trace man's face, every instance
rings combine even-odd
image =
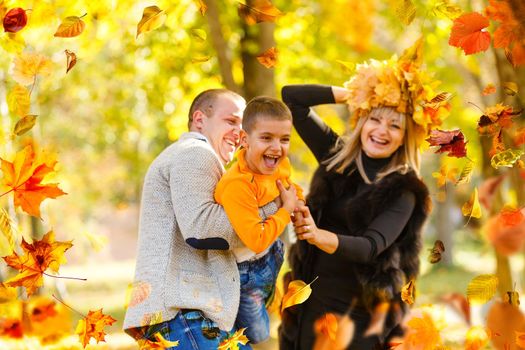
[[[198,121],[201,133],[206,137],[224,165],[231,161],[234,153],[239,143],[239,136],[242,120],[242,115],[245,105],[244,100],[225,94],[216,98],[213,109],[204,111]]]

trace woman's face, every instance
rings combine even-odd
[[[388,158],[403,144],[405,131],[404,117],[399,113],[386,109],[372,110],[364,124],[361,133],[361,140],[362,148],[366,155],[372,158]]]

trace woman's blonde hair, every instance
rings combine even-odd
[[[374,181],[378,181],[387,175],[394,172],[406,173],[410,170],[414,170],[419,177],[420,157],[416,140],[416,126],[412,118],[408,117],[404,114],[397,112],[394,108],[388,107],[378,107],[372,109],[368,115],[359,118],[354,129],[347,132],[338,142],[333,149],[334,155],[325,162],[328,171],[334,169],[337,173],[342,173],[355,162],[357,169],[366,182],[371,183],[364,171],[361,156],[362,149],[361,138],[361,132],[366,121],[370,116],[379,115],[387,118],[393,115],[398,115],[405,126],[405,131],[403,143],[394,153],[390,162],[376,177]],[[351,168],[351,173],[355,170]]]

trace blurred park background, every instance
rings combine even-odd
[[[86,347],[94,349],[138,349],[121,330],[128,285],[132,283],[142,180],[150,162],[187,129],[187,112],[194,96],[203,89],[225,86],[249,98],[261,94],[278,96],[282,85],[298,83],[342,84],[350,78],[355,64],[371,58],[382,60],[401,53],[422,35],[426,68],[441,84],[435,90],[453,92],[451,113],[440,128],[444,130],[461,129],[467,140],[467,158],[452,158],[425,147],[421,172],[432,193],[433,213],[425,229],[421,276],[416,283],[416,309],[430,309],[443,344],[453,349],[464,349],[467,331],[474,325],[486,327],[489,312],[498,306],[495,324],[512,319],[507,329],[486,333],[495,344],[480,343],[480,348],[517,349],[520,343],[516,331],[525,332],[525,316],[505,298],[509,291],[521,292],[525,286],[523,245],[525,234],[523,222],[505,228],[497,218],[505,204],[518,209],[525,205],[524,169],[521,161],[496,169],[490,164],[493,138],[478,134],[478,121],[488,107],[501,103],[520,111],[525,97],[525,69],[512,65],[504,49],[491,46],[484,52],[468,56],[448,43],[453,21],[463,12],[483,12],[489,2],[480,0],[329,0],[275,0],[271,2],[280,13],[261,23],[249,24],[239,14],[239,4],[268,7],[268,1],[203,0],[155,1],[106,0],[90,1],[43,0],[23,1],[0,0],[0,18],[15,6],[27,10],[28,25],[16,34],[0,32],[0,158],[10,159],[27,144],[57,154],[56,173],[47,181],[57,183],[67,195],[42,202],[40,220],[14,208],[11,194],[0,197],[0,203],[12,219],[16,242],[40,238],[51,229],[60,241],[73,240],[73,247],[66,252],[67,263],[61,266],[59,275],[87,278],[87,282],[46,277],[36,298],[57,296],[76,312],[58,303],[59,315],[50,318],[45,326],[28,322],[21,311],[32,307],[20,289],[18,299],[0,303],[0,349],[82,349],[73,329],[83,313],[101,308],[117,320],[107,331],[106,342]],[[12,133],[20,118],[12,92],[18,83],[13,79],[14,60],[24,53],[37,53],[49,58],[52,67],[47,75],[37,75],[30,92],[30,115],[38,115],[34,128],[20,136]],[[495,274],[499,281],[496,294],[487,304],[465,306],[466,289],[471,279],[481,274]],[[294,134],[290,154],[296,181],[306,189],[317,164],[298,136]],[[500,136],[505,149],[523,150],[523,117],[516,116]],[[137,26],[146,7],[155,5],[166,14],[160,27],[137,35]],[[345,107],[321,106],[317,110],[337,132],[345,131],[348,116]],[[66,38],[52,36],[67,16],[82,17],[86,27],[78,36]],[[482,217],[473,219],[462,214],[462,208],[477,188]],[[429,252],[438,238],[446,246],[440,262],[428,263]],[[256,58],[274,46],[277,50],[275,66],[267,68]],[[525,6],[521,0],[504,0],[518,20],[525,18]],[[0,234],[0,253],[4,256],[13,253],[5,236]],[[68,73],[65,50],[76,53],[77,63]],[[17,273],[1,262],[0,275],[4,281]],[[463,168],[473,165],[468,180],[457,182]],[[6,320],[21,317],[18,334]],[[516,94],[502,88],[508,81],[516,84]],[[499,22],[492,20],[486,30],[493,34]],[[493,94],[482,93],[490,83],[497,89]],[[259,349],[276,349],[275,339]],[[444,186],[438,186],[440,168],[446,180]]]

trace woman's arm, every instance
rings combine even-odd
[[[352,262],[367,263],[373,262],[376,257],[394,243],[401,233],[410,218],[415,205],[415,195],[411,192],[404,192],[391,206],[387,208],[373,220],[366,230],[363,236],[353,236],[341,235],[328,231],[317,228],[314,222],[308,212],[303,212],[304,217],[302,222],[294,222],[295,229],[298,239],[305,239],[311,244],[315,245],[320,249],[330,254],[342,257]]]
[[[339,137],[310,107],[323,104],[330,104],[343,102],[348,94],[347,89],[325,85],[306,84],[304,85],[289,85],[282,88],[282,99],[292,112],[294,126],[300,136],[319,162],[325,159],[331,149]]]

